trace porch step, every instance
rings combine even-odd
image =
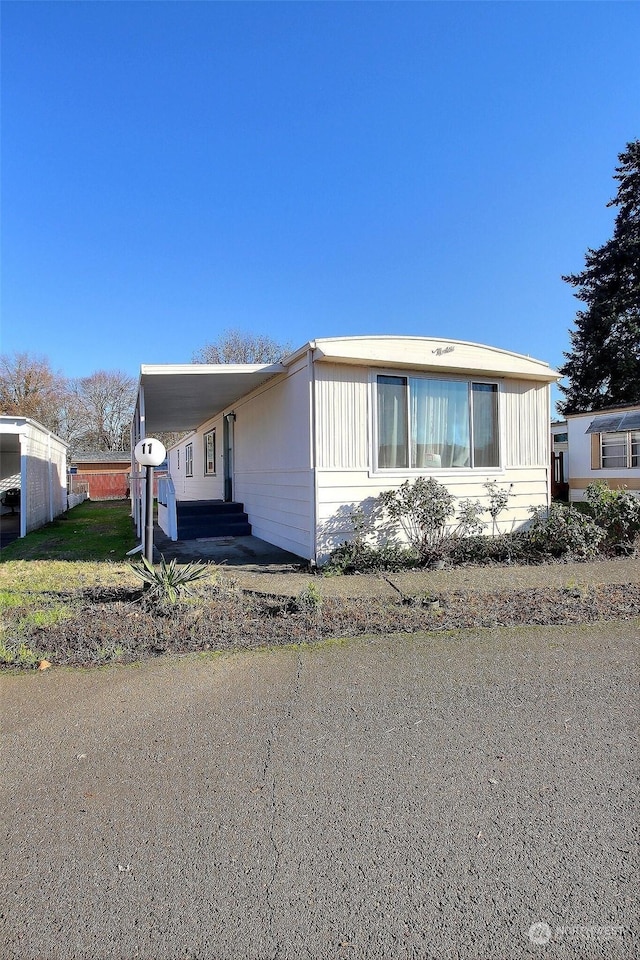
[[[178,501],[176,505],[177,511],[177,531],[179,540],[196,539],[204,537],[243,536],[251,535],[251,528],[242,503],[219,501]]]

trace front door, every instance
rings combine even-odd
[[[233,499],[233,467],[234,445],[234,430],[235,414],[229,414],[224,417],[223,426],[223,437],[224,453],[223,457],[224,467],[224,500],[230,503]]]

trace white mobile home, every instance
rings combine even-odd
[[[437,477],[456,497],[487,499],[483,484],[492,479],[511,491],[510,505],[500,519],[507,529],[526,523],[530,508],[550,503],[550,385],[558,376],[546,363],[496,348],[458,341],[416,337],[375,336],[315,339],[274,365],[187,365],[142,367],[131,442],[161,431],[192,431],[169,451],[169,491],[160,497],[159,522],[174,538],[212,535],[205,522],[206,503],[244,504],[242,515],[219,532],[246,531],[311,561],[323,562],[334,547],[353,535],[351,515],[354,506],[372,504],[379,493],[423,474]]]
[[[0,499],[5,501],[0,510],[3,515],[19,510],[19,528],[21,537],[50,521],[67,509],[67,488],[66,461],[68,444],[33,419],[3,415],[0,419]],[[18,491],[18,493],[7,496],[7,491]]]
[[[579,412],[567,416],[570,501],[578,501],[584,499],[584,491],[588,484],[601,479],[613,489],[625,488],[640,495],[640,404],[621,407],[604,409],[594,412]]]

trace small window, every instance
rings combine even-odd
[[[179,448],[176,452],[177,458],[177,471],[181,470],[180,469],[180,451]]]
[[[640,466],[640,431],[629,431],[627,432],[610,432],[601,434],[601,468],[626,468]]]
[[[213,430],[204,435],[204,473],[208,476],[212,476],[216,474],[216,432]]]
[[[187,477],[193,477],[193,443],[188,443],[185,448],[185,473]]]

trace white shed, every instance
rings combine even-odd
[[[353,535],[351,516],[355,506],[370,506],[379,493],[420,475],[436,476],[456,497],[487,499],[483,484],[493,479],[512,494],[500,524],[507,530],[525,524],[531,508],[550,503],[550,386],[559,376],[544,362],[496,348],[466,342],[419,337],[379,336],[316,339],[274,365],[187,365],[142,367],[132,441],[159,431],[192,431],[169,451],[168,487],[160,494],[159,522],[168,534],[179,539],[248,532],[311,561],[323,562],[333,548]],[[209,526],[209,508],[224,518]]]
[[[0,419],[0,481],[1,499],[8,502],[0,508],[2,515],[10,513],[17,508],[11,505],[13,498],[5,496],[8,490],[19,490],[19,529],[21,537],[52,520],[67,509],[67,469],[66,464],[68,444],[36,421],[29,418],[2,415]]]
[[[581,501],[587,485],[597,480],[603,480],[613,489],[625,488],[640,495],[640,404],[608,408],[593,412],[579,412],[567,416],[570,501]]]

